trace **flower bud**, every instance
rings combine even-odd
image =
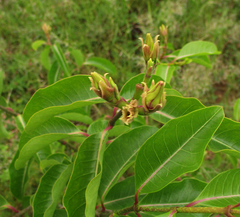
[[[48,35],[50,33],[51,29],[51,28],[48,24],[44,23],[42,26],[42,28],[45,34]]]
[[[155,40],[153,44],[153,40],[150,34],[148,32],[146,38],[146,42],[145,44],[142,38],[138,38],[141,40],[142,44],[142,49],[144,58],[146,62],[146,64],[151,57],[154,62],[157,60],[159,52],[159,43],[158,36],[159,36],[158,34],[155,38]]]
[[[166,25],[161,24],[163,25],[159,27],[160,29],[160,33],[163,37],[167,37],[168,33],[167,27],[164,26]]]
[[[150,88],[149,90],[145,82],[142,82],[144,86],[143,94],[141,95],[142,99],[142,104],[145,110],[149,112],[154,112],[163,108],[166,102],[164,89],[164,85],[165,85],[163,81],[160,81],[155,84],[154,80],[152,80],[152,83]]]
[[[109,81],[106,77],[107,73],[103,75],[105,76],[104,77],[96,72],[92,72],[90,77],[89,78],[91,82],[91,89],[100,97],[111,103],[116,103],[120,98],[120,94],[118,90],[117,86],[113,81],[111,77],[110,76]]]

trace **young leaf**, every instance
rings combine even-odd
[[[235,120],[238,121],[240,121],[240,98],[238,99],[237,100],[234,105],[234,111],[233,115]]]
[[[197,56],[195,57],[193,57],[189,58],[193,61],[192,62],[205,66],[207,68],[211,69],[212,67],[211,63],[208,57],[209,56],[199,56],[199,57]]]
[[[46,122],[40,126],[30,135],[25,132],[22,134],[20,140],[19,145],[19,149],[20,151],[19,156],[15,163],[16,170],[17,169],[19,169],[25,166],[26,161],[29,159],[36,153],[45,147],[53,142],[67,137],[74,136],[78,135],[80,131],[70,122],[64,119],[56,117],[52,117],[54,118],[50,119]]]
[[[213,179],[208,184],[201,193],[195,200],[196,201],[202,201],[198,204],[205,206],[225,207],[229,205],[234,205],[239,203],[240,199],[240,190],[239,186],[240,174],[240,169],[232,169],[234,170],[229,170],[219,174]]]
[[[34,198],[33,203],[33,216],[36,217],[44,217],[53,216],[55,210],[59,200],[61,198],[62,192],[63,191],[70,176],[72,169],[72,165],[57,164],[57,165],[52,166],[44,175],[41,179],[39,186]]]
[[[34,41],[31,46],[32,46],[33,50],[37,51],[35,50],[39,49],[37,48],[44,44],[46,44],[46,42],[42,40],[36,40],[38,41]]]
[[[94,66],[103,70],[108,73],[113,74],[117,73],[116,72],[116,67],[108,60],[103,58],[95,57],[91,57],[85,61],[84,64],[85,65],[89,65]]]
[[[201,109],[190,113],[184,116],[170,121],[166,124],[156,133],[146,141],[139,151],[137,157],[135,165],[135,172],[137,196],[139,192],[144,193],[156,192],[184,173],[196,170],[200,165],[202,161],[205,149],[212,136],[219,126],[224,118],[224,114],[221,107],[214,106],[212,107]]]
[[[176,67],[172,66],[158,65],[156,69],[156,70],[155,74],[159,76],[163,79],[164,79],[165,82],[170,83],[173,73],[175,69],[175,68]]]
[[[103,168],[102,178],[99,190],[99,193],[103,200],[112,185],[116,183],[121,176],[129,167],[135,161],[136,155],[138,151],[144,142],[152,135],[156,132],[157,128],[153,127],[146,126],[142,126],[129,131],[123,134],[114,140],[107,148],[104,153]]]
[[[71,48],[70,53],[74,58],[76,63],[79,67],[81,67],[84,61],[84,57],[81,51],[76,49],[72,49]]]
[[[53,116],[72,110],[88,105],[105,102],[104,100],[97,96],[94,92],[90,90],[91,84],[88,76],[84,75],[78,75],[61,80],[46,88],[40,89],[36,92],[28,103],[24,110],[23,115],[24,119],[27,123],[25,131],[30,133],[30,132]]]
[[[157,207],[179,207],[184,206],[188,204],[194,200],[202,191],[206,185],[207,184],[203,182],[196,179],[190,179],[186,178],[180,182],[174,182],[170,184],[161,190],[157,192],[147,194],[138,204],[142,207],[152,207],[156,206]]]
[[[216,45],[213,43],[205,41],[194,41],[184,45],[184,46],[180,51],[178,55],[177,59],[182,59],[188,57],[199,56],[214,55],[222,53],[218,51]]]
[[[168,122],[170,120],[187,114],[198,109],[204,108],[204,106],[200,101],[195,98],[187,98],[176,96],[168,96],[166,97],[167,101],[166,104],[163,108],[163,109],[154,113],[150,115],[153,119],[164,124]]]
[[[101,133],[97,134],[94,134],[86,138],[79,148],[78,154],[74,162],[74,166],[70,180],[67,187],[66,193],[65,193],[63,202],[66,209],[69,217],[74,217],[85,216],[85,211],[86,203],[85,194],[87,187],[90,182],[96,175],[97,170],[98,166],[98,154],[100,149]]]
[[[24,168],[17,170],[14,165],[19,155],[19,150],[18,150],[15,155],[9,167],[10,181],[10,188],[12,193],[17,199],[22,200],[25,190],[25,186],[28,181],[29,177],[29,169],[31,162],[31,160],[29,160],[27,164]]]
[[[240,123],[227,118],[224,118],[223,122],[222,123],[212,138],[209,144],[210,149],[215,152],[219,152],[221,151],[237,157],[239,158],[240,156],[240,143],[239,145],[240,137],[240,133],[239,135],[240,129]]]
[[[59,66],[57,61],[54,61],[48,73],[48,84],[50,85],[54,83],[59,80],[60,72],[60,66]]]
[[[48,44],[41,53],[40,57],[42,65],[48,70],[50,70],[51,65],[50,64],[49,57],[50,47]]]
[[[59,64],[64,72],[65,76],[67,77],[71,76],[69,69],[69,67],[67,63],[64,55],[62,51],[60,46],[58,44],[54,44],[52,47],[53,52]]]

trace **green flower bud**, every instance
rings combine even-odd
[[[160,29],[160,33],[163,37],[167,37],[168,33],[167,27],[164,26],[166,25],[161,24],[163,25],[159,27]]]
[[[149,47],[151,51],[153,48],[153,40],[150,34],[151,33],[147,33],[146,38],[146,43]]]
[[[142,82],[144,86],[143,94],[141,95],[142,99],[142,104],[145,110],[149,112],[154,112],[163,108],[166,102],[164,89],[164,85],[165,85],[163,81],[160,81],[155,84],[154,80],[153,79],[151,86],[149,90],[145,82]]]
[[[118,90],[117,86],[113,81],[111,77],[110,76],[109,81],[106,77],[107,73],[103,75],[105,76],[104,77],[96,72],[92,72],[90,77],[89,78],[91,82],[91,89],[100,97],[111,103],[116,103],[119,99],[120,101],[120,94]]]

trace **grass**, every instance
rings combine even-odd
[[[47,85],[47,72],[40,62],[40,55],[41,49],[34,51],[31,47],[31,43],[36,40],[46,40],[41,27],[44,22],[52,26],[51,41],[60,43],[65,55],[69,48],[76,48],[81,50],[85,56],[95,56],[109,59],[117,68],[117,74],[114,78],[119,81],[120,87],[130,77],[142,71],[144,65],[141,50],[141,44],[138,38],[143,37],[149,31],[153,36],[159,33],[159,25],[164,24],[169,26],[169,40],[177,50],[188,42],[196,40],[206,40],[215,43],[222,54],[213,58],[213,68],[209,69],[192,63],[177,70],[172,81],[171,85],[178,90],[185,96],[197,97],[206,105],[218,104],[223,106],[227,117],[232,117],[233,107],[236,99],[240,97],[239,87],[240,81],[240,46],[239,42],[240,34],[240,2],[236,0],[219,1],[215,0],[150,0],[146,1],[134,0],[96,0],[92,1],[68,0],[63,1],[57,0],[50,1],[46,0],[0,0],[0,67],[5,73],[3,95],[8,101],[10,107],[17,112],[21,113],[33,93],[39,88]],[[84,73],[89,73],[95,69],[85,65],[74,74]],[[12,144],[9,148],[10,154],[18,142],[16,138],[1,142],[6,143]],[[0,184],[0,189],[7,189],[8,177],[4,176],[6,180]],[[9,161],[3,158],[4,168],[8,167]],[[2,148],[5,154],[7,149]],[[6,174],[5,170],[0,172]]]

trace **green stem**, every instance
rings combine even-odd
[[[133,211],[138,212],[142,211],[149,212],[169,212],[176,209],[177,213],[203,213],[222,214],[226,214],[227,216],[231,216],[231,214],[240,214],[240,210],[234,209],[230,209],[229,211],[229,207],[177,207],[179,208],[173,207],[164,207],[160,208],[152,207],[144,207],[142,206],[136,207],[133,206],[114,212],[119,215]],[[137,211],[136,209],[137,207]]]
[[[114,126],[116,121],[122,116],[122,111],[120,110],[109,122],[109,126],[113,127]]]

